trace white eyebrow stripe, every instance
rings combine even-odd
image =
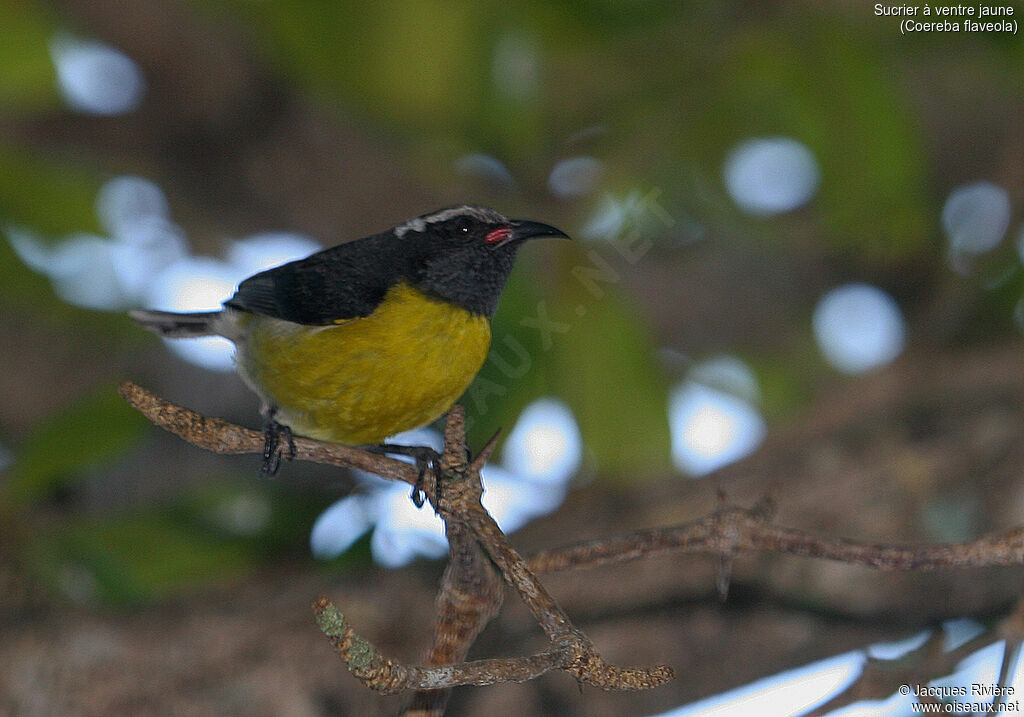
[[[460,215],[470,215],[484,222],[502,222],[507,220],[496,211],[482,207],[466,205],[444,209],[432,214],[411,219],[395,227],[394,232],[396,236],[400,238],[410,231],[421,233],[426,230],[428,224],[443,222]]]
[[[426,223],[423,218],[417,217],[395,227],[394,232],[396,236],[400,238],[410,231],[423,232],[426,227]]]

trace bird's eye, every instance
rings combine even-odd
[[[457,220],[455,227],[456,231],[460,234],[469,234],[471,227],[471,223],[468,218],[462,217]]]

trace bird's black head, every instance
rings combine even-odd
[[[492,316],[512,267],[517,250],[526,240],[546,236],[568,237],[565,233],[549,225],[528,220],[510,219],[490,208],[466,205],[448,208],[414,218],[394,228],[394,235],[399,241],[408,242],[417,248],[410,278],[413,285],[429,294],[455,303],[477,314]]]

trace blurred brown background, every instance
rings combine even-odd
[[[556,395],[572,408],[583,438],[584,460],[565,505],[512,536],[523,551],[696,518],[715,507],[717,489],[744,506],[772,491],[785,525],[877,542],[955,542],[1024,523],[1021,339],[1021,203],[1024,198],[1024,44],[1009,32],[900,34],[899,19],[875,16],[872,3],[749,2],[436,2],[56,1],[6,0],[0,14],[0,216],[0,640],[0,710],[16,714],[393,714],[403,698],[374,696],[347,674],[311,621],[309,603],[327,592],[365,635],[397,658],[418,661],[429,642],[433,597],[443,564],[422,560],[395,572],[374,566],[366,538],[336,561],[314,561],[308,533],[317,514],[354,487],[348,475],[291,464],[273,482],[256,477],[257,458],[209,456],[154,429],[121,402],[114,387],[127,377],[201,412],[256,426],[256,402],[233,375],[192,366],[128,322],[121,305],[85,308],[57,292],[57,248],[83,233],[109,239],[94,205],[102,186],[114,177],[137,174],[159,187],[192,255],[220,257],[229,241],[268,231],[295,231],[330,246],[448,204],[471,202],[550,222],[578,239],[524,250],[495,325],[495,338],[512,336],[529,354],[529,369],[512,380],[491,362],[482,375],[502,389],[485,403],[468,401],[476,446],[538,396]],[[1020,592],[1019,569],[895,575],[799,559],[757,556],[737,560],[729,601],[716,600],[713,559],[663,557],[628,566],[545,577],[554,594],[613,663],[670,663],[678,678],[668,686],[643,694],[600,694],[556,673],[527,684],[456,690],[450,714],[649,715],[825,656],[908,635],[947,617],[999,617]],[[757,381],[752,403],[767,432],[750,457],[693,481],[670,458],[669,393],[708,359],[738,357]],[[897,356],[861,373],[843,373],[824,359],[811,319],[825,292],[852,282],[869,284],[896,301],[906,339]],[[813,164],[804,194],[758,210],[728,179],[729,163],[750,140],[794,140]],[[542,644],[529,615],[511,598],[470,656],[521,654]],[[62,65],[69,49],[84,41],[115,49],[135,67]],[[521,321],[542,303],[551,318],[570,326],[550,344]],[[804,165],[790,157],[752,176],[774,189]],[[242,499],[262,511],[255,525],[222,519]],[[114,77],[126,84],[107,109],[88,104]],[[610,266],[595,287],[580,279],[580,267]],[[27,245],[36,246],[50,272],[26,266]],[[76,106],[73,87],[99,82]],[[99,286],[97,275],[82,271],[81,286]]]

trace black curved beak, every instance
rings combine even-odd
[[[535,238],[544,237],[560,237],[568,239],[570,238],[566,233],[550,225],[538,222],[527,220],[514,220],[510,222],[511,232],[509,236],[509,241],[523,241]]]

